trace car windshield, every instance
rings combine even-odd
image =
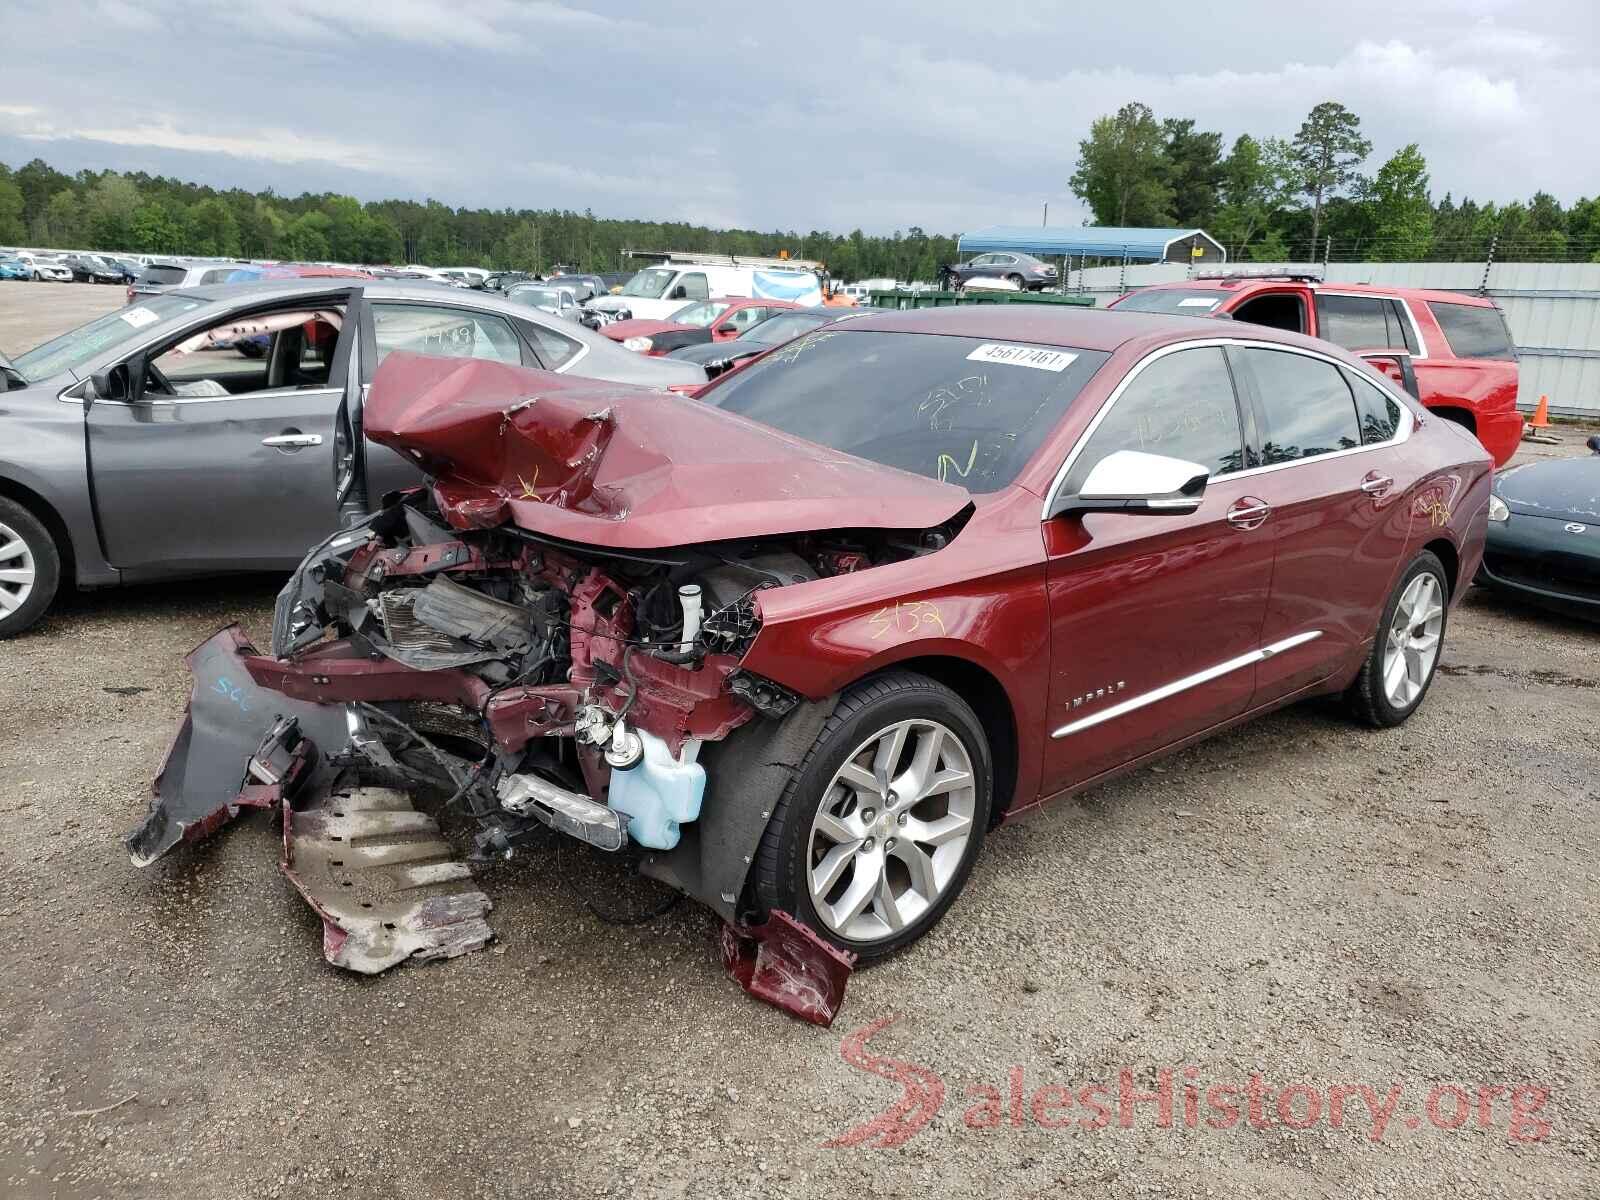
[[[660,297],[673,277],[678,273],[675,269],[661,268],[649,268],[637,272],[628,282],[621,293],[623,296],[654,299]]]
[[[1118,310],[1200,316],[1211,314],[1227,297],[1227,293],[1203,291],[1185,288],[1160,288],[1132,293],[1119,300],[1115,306]]]
[[[67,371],[72,371],[122,345],[139,341],[150,326],[199,307],[207,301],[172,294],[144,298],[140,303],[108,314],[42,344],[19,356],[12,367],[30,383],[38,383]]]
[[[987,493],[1008,486],[1061,418],[1082,387],[1108,357],[1105,352],[985,341],[970,337],[857,330],[842,327],[818,329],[779,348],[704,393],[706,402],[797,436],[878,463]]]
[[[730,307],[730,301],[699,301],[690,304],[672,314],[668,320],[675,323],[700,328],[706,327]]]
[[[838,318],[831,315],[820,315],[789,313],[771,317],[747,329],[737,340],[744,342],[752,342],[765,346],[777,345]]]

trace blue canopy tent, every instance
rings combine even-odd
[[[1224,247],[1204,231],[1192,229],[1090,226],[1076,227],[1018,226],[991,226],[963,234],[958,241],[958,254],[1010,251],[1027,253],[1042,257],[1108,258],[1133,262],[1220,263],[1228,259]]]

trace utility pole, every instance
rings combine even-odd
[[[1048,201],[1045,201],[1043,205],[1043,215],[1041,224],[1043,228],[1048,226]]]

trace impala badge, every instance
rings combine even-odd
[[[1565,531],[1574,534],[1581,534],[1586,532],[1588,527],[1580,523],[1567,523],[1564,527]]]
[[[1125,689],[1125,681],[1119,680],[1072,698],[1067,704],[1068,709],[1077,709],[1084,705],[1117,693]]]

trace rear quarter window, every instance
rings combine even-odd
[[[1516,353],[1503,315],[1497,307],[1430,301],[1429,306],[1439,324],[1454,355],[1459,358],[1513,360]]]

